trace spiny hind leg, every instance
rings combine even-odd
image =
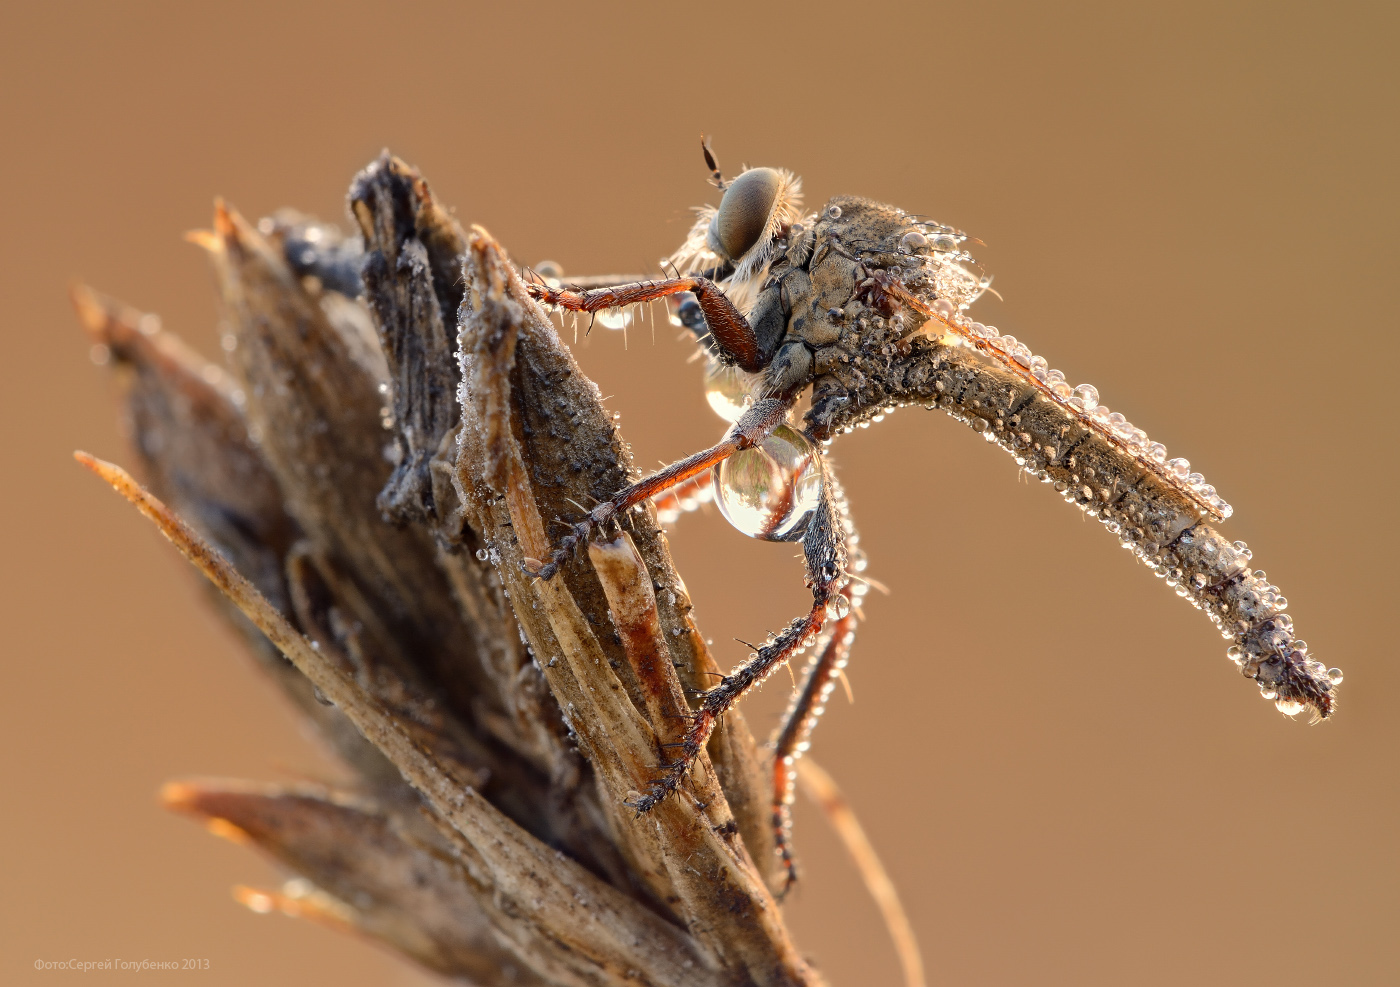
[[[857,619],[855,612],[849,612],[828,629],[821,648],[809,662],[799,689],[795,692],[782,722],[773,737],[773,792],[772,815],[776,849],[783,862],[786,880],[778,896],[783,897],[797,880],[798,875],[792,840],[792,806],[797,776],[797,763],[809,746],[810,736],[825,708],[826,703],[847,662],[854,638]],[[849,586],[841,591],[851,607],[855,601],[849,598]]]
[[[798,877],[793,847],[791,810],[797,774],[797,761],[809,747],[810,737],[847,662],[855,636],[860,601],[869,585],[857,575],[865,566],[864,558],[842,489],[828,465],[823,486],[829,494],[837,522],[836,532],[842,543],[846,577],[834,601],[836,618],[823,635],[820,649],[812,658],[781,722],[770,743],[773,750],[773,794],[772,815],[776,849],[782,859],[786,873],[786,883],[781,893],[786,894]]]
[[[721,718],[735,703],[814,641],[828,619],[829,604],[839,611],[846,582],[846,529],[839,491],[831,480],[823,458],[817,458],[823,477],[822,495],[802,538],[807,583],[814,599],[809,612],[797,618],[703,696],[684,738],[673,747],[679,755],[663,767],[664,772],[633,805],[640,813],[648,811],[676,791]]]
[[[675,463],[625,488],[596,506],[562,538],[548,560],[526,560],[527,571],[541,578],[551,578],[580,545],[584,543],[594,529],[615,519],[633,507],[701,474],[734,453],[751,447],[762,441],[779,425],[786,421],[791,401],[769,398],[758,401],[746,410],[718,444]]]

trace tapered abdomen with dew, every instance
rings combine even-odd
[[[1233,513],[1227,503],[1181,460],[1167,460],[1164,448],[1097,402],[1097,392],[1086,384],[1074,389],[1022,344],[935,302],[926,301],[893,281],[876,287],[930,320],[902,342],[907,350],[891,403],[920,404],[947,412],[1014,456],[1022,468],[1097,520],[1181,596],[1206,614],[1232,644],[1227,654],[1287,716],[1311,709],[1315,721],[1332,715],[1341,672],[1309,657],[1306,644],[1296,638],[1284,595],[1251,565],[1252,554],[1242,541],[1229,541],[1211,525]],[[822,418],[822,396],[817,394],[810,417]]]

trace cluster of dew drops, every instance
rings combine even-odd
[[[1007,365],[1036,381],[1052,399],[1118,441],[1135,458],[1189,492],[1222,519],[1230,517],[1234,510],[1199,473],[1191,470],[1190,461],[1181,457],[1169,458],[1166,445],[1150,439],[1145,431],[1135,426],[1120,412],[1114,412],[1101,402],[1096,387],[1087,383],[1071,387],[1062,371],[1050,368],[1046,359],[1032,353],[1028,346],[1011,335],[1002,335],[997,328],[971,319],[966,314],[970,301],[957,305],[941,297],[932,304],[941,318],[961,330],[970,341],[980,342],[984,350],[991,350]],[[983,290],[990,286],[990,279],[983,277],[978,285]]]

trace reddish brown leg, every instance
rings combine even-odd
[[[646,812],[675,792],[699,753],[703,749],[721,716],[752,689],[815,640],[827,618],[827,606],[841,594],[846,582],[846,535],[839,495],[832,482],[823,483],[822,498],[803,536],[803,551],[813,602],[811,610],[791,623],[769,643],[759,649],[721,681],[720,685],[705,694],[684,739],[672,747],[679,750],[679,756],[664,767],[666,772],[653,783],[647,793],[631,804],[640,812]],[[828,476],[824,462],[819,460],[824,476]]]
[[[685,292],[693,292],[700,306],[710,333],[720,348],[742,369],[752,372],[764,370],[771,355],[761,353],[756,335],[745,318],[715,283],[704,277],[679,278],[645,281],[579,291],[565,287],[555,288],[539,283],[527,284],[527,291],[540,302],[573,311],[592,313],[649,301]]]
[[[695,509],[713,498],[713,471],[702,473],[652,498],[660,523],[669,524],[676,520],[681,514]]]
[[[783,861],[787,876],[783,894],[792,887],[798,877],[792,846],[792,822],[791,811],[797,775],[797,761],[809,747],[809,738],[846,663],[855,634],[856,614],[850,611],[831,626],[823,647],[809,663],[799,690],[795,693],[782,722],[773,739],[773,823],[777,850]],[[841,592],[852,605],[848,587]]]
[[[624,488],[608,500],[597,505],[562,539],[547,561],[531,560],[527,562],[527,572],[541,578],[551,578],[579,545],[584,543],[594,528],[613,520],[634,506],[698,475],[738,451],[752,447],[785,421],[792,402],[774,398],[759,400],[746,410],[720,443],[668,466],[656,473]]]

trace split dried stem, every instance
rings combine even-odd
[[[219,202],[213,230],[191,236],[213,260],[229,333],[230,371],[215,369],[143,315],[76,287],[79,318],[119,369],[149,491],[112,463],[77,455],[140,509],[212,583],[264,665],[356,771],[358,782],[342,788],[192,780],[167,787],[166,804],[268,854],[300,876],[281,891],[239,890],[249,906],[307,917],[381,941],[433,970],[482,984],[822,984],[788,934],[772,891],[779,881],[761,753],[739,714],[718,729],[682,795],[642,817],[626,803],[647,787],[689,712],[686,696],[706,687],[716,672],[652,514],[635,514],[583,564],[546,583],[528,578],[520,562],[549,550],[545,521],[607,494],[636,473],[614,422],[497,243],[482,230],[462,231],[413,169],[386,155],[357,177],[350,196],[363,247],[310,219],[287,212],[253,226]]]

